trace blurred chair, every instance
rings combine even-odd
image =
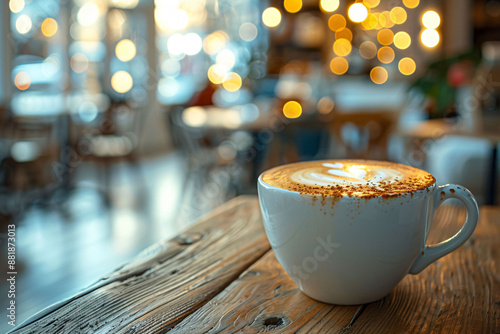
[[[96,164],[102,173],[104,189],[101,189],[105,196],[106,203],[110,204],[110,196],[112,172],[113,166],[119,162],[125,162],[133,168],[136,176],[140,178],[137,183],[142,192],[144,185],[137,156],[138,141],[146,113],[136,109],[132,109],[126,102],[116,101],[111,103],[105,112],[98,113],[95,119],[90,122],[83,122],[72,119],[70,123],[69,139],[72,151],[77,156],[72,158],[77,161],[76,165],[79,166],[81,162],[90,162]],[[144,199],[143,196],[139,196],[140,201]]]
[[[60,184],[53,171],[53,164],[59,161],[60,146],[57,140],[58,116],[47,117],[41,116],[18,117],[3,109],[1,118],[0,131],[0,172],[1,186],[9,197],[9,204],[3,204],[5,209],[11,212],[16,211],[20,212],[21,208],[31,204],[36,201],[47,203],[53,191],[57,189]]]

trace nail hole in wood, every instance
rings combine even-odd
[[[283,318],[279,317],[269,317],[263,320],[265,321],[263,322],[264,326],[269,327],[269,326],[273,327],[277,327],[283,325],[284,323]]]

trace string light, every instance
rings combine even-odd
[[[389,64],[390,63],[394,60],[395,56],[393,49],[387,46],[385,46],[380,48],[377,54],[379,61],[385,64]]]
[[[388,78],[388,74],[385,68],[378,66],[374,68],[373,68],[370,73],[370,77],[373,82],[377,84],[382,84],[386,82]]]
[[[116,71],[118,72],[114,73],[111,79],[111,85],[114,90],[119,93],[125,93],[129,91],[132,87],[133,85],[133,80],[131,76],[128,72],[124,71]]]
[[[420,37],[423,45],[429,48],[432,48],[438,45],[440,38],[439,34],[436,30],[430,29],[426,29],[424,30],[423,30]]]
[[[422,23],[425,28],[430,29],[436,29],[440,24],[441,20],[439,15],[436,11],[428,10],[430,11],[425,12],[422,17]]]
[[[394,45],[399,49],[407,49],[411,44],[411,39],[410,35],[407,32],[401,31],[394,35]]]
[[[346,39],[342,38],[335,41],[333,47],[334,53],[338,56],[344,57],[350,54],[350,53],[352,49],[351,43]]]
[[[344,58],[340,57],[336,57],[332,59],[330,64],[330,68],[333,73],[337,75],[342,75],[346,73],[349,67],[348,61]]]
[[[131,60],[135,57],[136,53],[136,47],[134,43],[130,40],[128,39],[124,39],[120,41],[116,45],[115,49],[115,53],[118,59],[123,62],[127,62]]]
[[[362,3],[354,3],[349,7],[348,12],[348,17],[354,22],[359,23],[365,20],[368,16],[368,10],[366,6]]]
[[[284,0],[284,7],[287,12],[291,13],[295,13],[299,12],[302,7],[302,0]]]
[[[403,58],[399,61],[398,66],[399,71],[404,75],[410,75],[414,73],[416,69],[416,65],[414,60],[412,58],[406,57],[404,58]]]
[[[42,34],[47,37],[51,37],[55,35],[58,29],[58,25],[56,21],[52,18],[46,18],[42,23],[41,28]]]
[[[407,19],[407,14],[404,8],[400,7],[394,7],[390,12],[390,14],[391,20],[397,24],[403,24]]]
[[[389,29],[383,29],[378,32],[377,37],[378,42],[382,45],[389,45],[393,42],[394,36],[393,32]]]
[[[302,113],[302,106],[296,101],[287,101],[283,107],[283,114],[288,118],[292,119],[300,117]]]
[[[408,8],[416,8],[419,4],[420,0],[403,0],[403,4]]]
[[[279,25],[281,21],[281,13],[277,8],[273,7],[269,7],[264,10],[262,16],[262,20],[264,24],[268,27],[275,27]]]
[[[331,12],[336,11],[339,6],[339,0],[321,0],[320,3],[320,9],[325,12]]]
[[[223,86],[227,91],[234,92],[240,89],[242,85],[242,79],[238,74],[234,72],[230,72],[225,76],[222,84]]]
[[[340,39],[343,38],[349,40],[347,41],[352,41],[353,37],[353,35],[350,29],[346,28],[339,30],[335,33],[335,37],[336,39]]]
[[[329,27],[332,31],[336,31],[344,29],[346,26],[346,20],[342,15],[338,14],[333,14],[329,19],[328,23]]]

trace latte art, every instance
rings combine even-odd
[[[425,171],[408,166],[390,162],[385,162],[358,160],[334,160],[332,161],[316,161],[291,164],[277,167],[264,173],[262,178],[265,183],[280,188],[297,192],[330,196],[356,196],[360,197],[397,194],[428,188],[436,182],[433,176]]]

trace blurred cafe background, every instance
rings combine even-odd
[[[82,289],[158,240],[173,237],[202,215],[235,196],[256,193],[256,180],[261,171],[280,164],[313,159],[351,158],[389,160],[424,168],[436,176],[439,184],[459,183],[471,189],[481,204],[498,204],[498,147],[500,139],[500,0],[269,0],[3,0],[0,9],[0,211],[2,253],[6,251],[7,224],[16,224],[18,280],[17,307],[18,323],[39,310]],[[2,270],[4,274],[6,255],[2,254]]]

